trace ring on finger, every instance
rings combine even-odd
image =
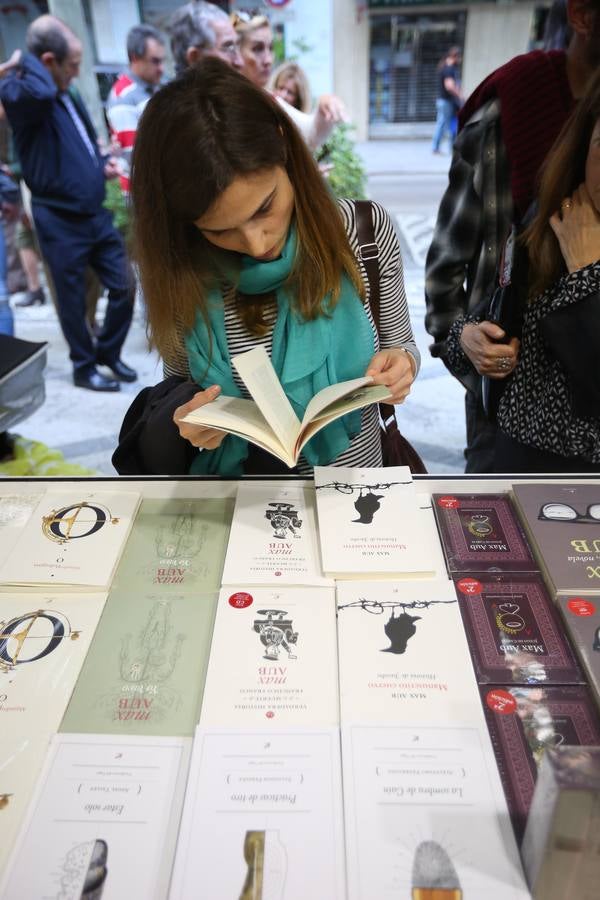
[[[499,370],[504,371],[509,370],[511,366],[511,361],[509,357],[502,357],[497,360],[496,366]]]
[[[563,210],[572,208],[573,204],[571,199],[567,198],[561,202],[561,209]]]

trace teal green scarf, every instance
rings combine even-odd
[[[343,275],[340,298],[331,313],[305,322],[294,309],[285,283],[292,269],[296,251],[296,229],[292,225],[281,257],[272,261],[262,261],[243,255],[237,285],[244,294],[276,293],[278,312],[273,332],[271,361],[296,415],[301,419],[310,400],[322,388],[349,379],[363,376],[374,353],[374,336],[360,297],[349,279]],[[209,292],[207,307],[209,329],[200,312],[196,316],[194,327],[185,340],[192,379],[203,388],[219,383],[223,395],[237,397],[242,396],[234,380],[226,335],[222,292],[215,288]],[[314,436],[302,450],[310,465],[328,465],[348,448],[351,439],[360,431],[362,413],[358,410],[331,423]],[[199,453],[190,468],[190,474],[237,476],[243,474],[243,466],[248,454],[248,442],[228,434],[218,449]],[[235,280],[229,271],[228,280]]]

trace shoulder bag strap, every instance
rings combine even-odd
[[[369,302],[376,329],[380,335],[380,283],[379,260],[379,247],[376,241],[373,222],[373,211],[371,202],[367,200],[355,201],[355,210],[356,226],[359,248],[358,255],[365,268],[369,287]],[[385,428],[394,427],[396,423],[394,406],[386,403],[379,403],[381,417]]]

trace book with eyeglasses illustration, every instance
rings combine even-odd
[[[589,595],[600,592],[600,482],[588,481],[579,483],[543,483],[513,484],[512,492],[515,505],[551,594]]]
[[[233,357],[232,362],[253,399],[246,399],[221,395],[187,415],[183,421],[193,424],[212,428],[236,435],[262,448],[281,460],[291,469],[295,466],[305,444],[319,431],[333,421],[357,409],[389,399],[389,391],[386,387],[374,384],[369,376],[341,382],[324,388],[311,399],[300,422],[286,395],[264,347],[257,348]]]

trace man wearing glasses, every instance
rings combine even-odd
[[[113,140],[120,146],[120,158],[119,163],[121,187],[124,193],[129,193],[129,179],[131,156],[138,123],[146,104],[152,95],[159,89],[164,72],[165,49],[163,40],[159,32],[150,25],[136,25],[127,34],[127,51],[129,62],[129,69],[120,76],[110,91],[106,109]]]
[[[241,72],[244,64],[239,49],[239,39],[231,23],[228,15],[220,8],[214,4],[203,0],[194,0],[177,9],[171,19],[168,30],[171,36],[171,48],[177,75],[196,64],[205,56],[217,56]]]

